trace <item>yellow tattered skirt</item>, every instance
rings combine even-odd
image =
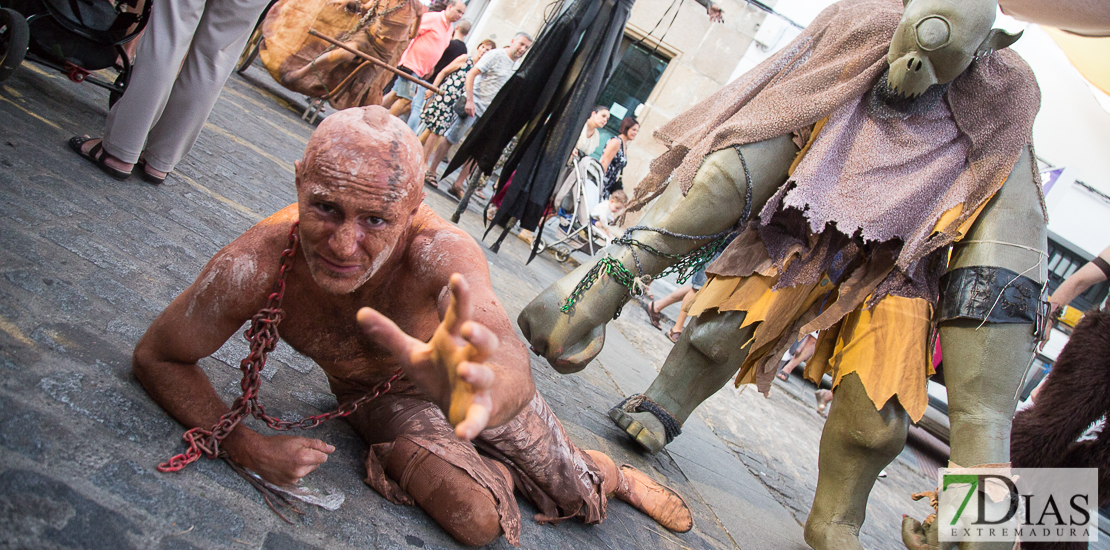
[[[830,328],[820,333],[815,354],[807,363],[805,376],[816,384],[826,372],[831,374],[835,388],[848,373],[856,372],[875,408],[880,409],[895,396],[914,422],[920,419],[927,405],[926,378],[933,374],[929,342],[932,306],[927,300],[888,296],[869,309],[862,304]],[[690,316],[697,316],[706,311],[742,311],[747,313],[741,327],[756,325],[751,338],[745,345],[749,352],[735,380],[736,385],[755,382],[756,366],[771,358],[777,368],[777,358],[768,355],[781,353],[781,342],[794,340],[797,321],[810,312],[819,312],[824,304],[835,301],[838,288],[825,277],[817,283],[772,290],[779,277],[755,274],[748,277],[712,276],[690,306]]]

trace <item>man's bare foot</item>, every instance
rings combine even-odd
[[[609,413],[611,419],[635,441],[651,454],[656,454],[662,450],[666,443],[665,429],[661,421],[649,412],[628,412],[618,407],[614,407]]]
[[[668,488],[654,481],[650,477],[631,466],[626,464],[619,467],[625,481],[616,491],[615,496],[647,515],[664,527],[673,532],[683,533],[692,529],[694,523],[691,511],[680,495]]]

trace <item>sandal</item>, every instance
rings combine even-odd
[[[112,156],[104,149],[102,140],[92,147],[87,153],[81,150],[84,144],[94,139],[99,139],[86,136],[74,136],[68,141],[70,148],[80,156],[96,165],[103,171],[115,179],[122,181],[127,180],[131,175],[131,171],[126,171],[115,168],[107,164],[106,159]]]
[[[436,175],[433,171],[427,171],[424,177],[424,184],[429,185],[436,186],[438,183],[438,179]]]
[[[789,375],[788,375],[784,372],[780,370],[776,373],[776,377],[781,380],[783,381],[787,381],[789,379]]]
[[[141,176],[144,181],[156,185],[163,184],[168,174],[167,172],[164,176],[159,176],[148,171],[148,166],[145,160],[139,159],[141,160],[136,164],[141,167]],[[152,167],[150,170],[154,170]]]
[[[682,332],[681,330],[676,331],[672,329],[667,332],[667,336],[673,343],[677,343],[679,339]]]
[[[448,191],[448,194],[454,197],[459,201],[462,201],[465,193],[465,189],[458,189],[452,186]]]
[[[662,328],[660,323],[661,319],[661,312],[654,310],[654,301],[651,301],[643,306],[649,318],[649,322],[656,328],[661,330]]]

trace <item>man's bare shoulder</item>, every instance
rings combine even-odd
[[[260,221],[215,254],[195,281],[190,291],[203,301],[205,295],[215,293],[218,297],[215,302],[251,308],[268,295],[281,262],[281,254],[289,245],[290,230],[297,217],[297,208],[294,204]],[[231,309],[239,309],[232,305]]]
[[[456,225],[448,222],[439,216],[426,205],[420,205],[414,220],[416,230],[410,250],[408,259],[416,274],[429,279],[442,280],[444,285],[452,273],[462,273],[466,275],[482,275],[488,278],[488,268],[487,261],[481,246],[468,234]]]

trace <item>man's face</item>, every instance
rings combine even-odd
[[[453,23],[457,22],[464,16],[466,9],[466,5],[460,2],[456,2],[448,6],[445,11],[445,16],[448,22]]]
[[[309,272],[319,287],[331,294],[348,294],[360,288],[403,252],[405,233],[422,199],[419,183],[414,184],[420,165],[418,148],[397,136],[379,136],[368,146],[365,138],[352,131],[353,138],[338,132],[331,132],[325,140],[311,140],[305,162],[296,164],[301,243]],[[386,127],[382,134],[397,129]]]
[[[532,41],[527,38],[522,36],[518,36],[512,40],[507,52],[513,60],[517,60],[523,56],[531,45]]]

